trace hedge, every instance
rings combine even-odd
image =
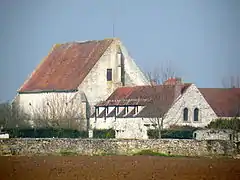
[[[44,128],[35,129],[31,128],[23,129],[19,129],[13,128],[15,129],[4,129],[3,132],[5,132],[9,134],[11,139],[12,138],[57,138],[88,138],[88,132],[86,131],[81,131],[70,129],[64,129]],[[112,129],[106,129],[100,130],[94,129],[93,132],[93,138],[103,138],[101,139],[110,138],[115,138],[115,131]]]
[[[14,128],[16,129],[5,129],[2,131],[9,133],[11,139],[12,138],[54,138],[52,137],[59,138],[87,138],[88,136],[88,132],[86,131],[81,131],[70,129],[62,129],[46,128],[32,129],[34,128],[22,129],[18,129]]]
[[[178,139],[193,139],[193,131],[195,130],[191,129],[185,129],[181,130],[179,129],[175,130],[172,129],[168,130],[163,130],[161,133],[161,138],[165,138]],[[150,139],[158,139],[158,130],[152,129],[154,130],[148,130],[147,134]]]

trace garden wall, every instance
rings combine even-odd
[[[201,156],[224,155],[232,155],[234,152],[234,146],[231,142],[227,141],[222,141],[218,140],[210,141],[211,140],[205,141],[190,140],[180,139],[163,139],[159,140],[155,139],[143,140],[130,140],[108,139],[56,139],[52,138],[46,139],[24,139],[26,138],[19,139],[12,138],[8,139],[4,139],[0,140],[0,155],[37,155],[58,154],[64,152],[71,152],[75,154],[84,155],[104,155],[102,154],[130,155],[138,152],[142,150],[151,150],[156,152],[170,154],[174,155],[193,156]]]

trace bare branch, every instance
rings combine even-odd
[[[43,127],[62,128],[77,129],[79,130],[85,128],[85,120],[83,114],[83,105],[80,98],[77,96],[72,96],[65,94],[61,93],[57,93],[55,94],[48,94],[48,95],[43,101],[43,102],[34,107],[34,106],[31,108],[33,124],[37,127]]]
[[[240,75],[235,75],[237,76],[232,76],[226,77],[222,79],[222,86],[225,88],[240,88]]]
[[[162,66],[159,68],[155,68],[152,72],[148,72],[147,75],[148,78],[150,82],[150,84],[153,90],[153,94],[151,98],[151,104],[155,112],[151,112],[153,113],[155,117],[154,118],[151,114],[150,122],[154,125],[155,129],[157,129],[159,133],[159,138],[161,138],[161,132],[163,128],[163,123],[167,110],[165,106],[164,108],[164,105],[158,103],[161,102],[168,102],[169,98],[168,94],[170,89],[169,88],[170,86],[165,84],[165,83],[168,79],[176,77],[175,76],[175,72],[172,67],[168,65],[169,66]],[[159,86],[160,84],[161,86],[161,87]],[[160,91],[158,89],[159,87]],[[157,117],[156,115],[157,113]]]

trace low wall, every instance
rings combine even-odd
[[[234,152],[234,146],[231,142],[227,141],[222,141],[218,140],[212,141],[204,141],[175,139],[147,140],[138,140],[100,139],[2,139],[0,142],[0,155],[35,155],[54,154],[64,152],[73,152],[80,155],[96,155],[107,154],[130,155],[143,150],[149,149],[156,152],[171,154],[175,155],[192,156],[201,156],[224,155],[232,155]]]

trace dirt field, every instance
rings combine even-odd
[[[78,180],[83,179],[88,180],[109,180],[125,179],[138,180],[158,179],[161,180],[200,180],[213,179],[220,180],[224,179],[235,180],[240,180],[240,160],[226,159],[184,158],[157,157],[139,156],[134,156],[130,157],[124,156],[97,156],[93,157],[83,156],[76,157],[45,156],[41,157],[0,157],[0,171],[1,173],[0,180],[7,180],[11,179],[18,180]]]

